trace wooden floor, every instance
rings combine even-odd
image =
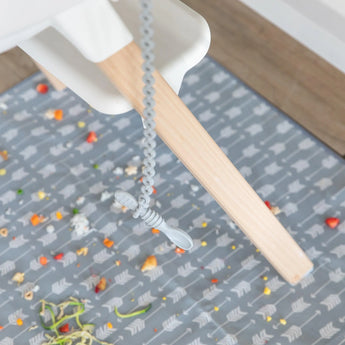
[[[211,27],[212,41],[209,54],[247,84],[340,154],[345,156],[345,75],[336,69],[251,10],[237,0],[182,0],[188,5],[205,17]],[[6,53],[0,55],[0,93],[38,70],[26,55],[18,49],[14,49]]]

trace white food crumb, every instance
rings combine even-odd
[[[78,205],[82,205],[84,203],[85,199],[85,197],[78,197],[76,201],[77,206]]]
[[[129,176],[137,174],[138,170],[138,167],[136,166],[130,165],[132,166],[128,166],[125,170],[126,174]]]
[[[71,226],[77,235],[78,236],[83,236],[89,233],[90,232],[89,221],[84,214],[80,213],[73,216],[71,220]]]
[[[120,167],[116,167],[113,171],[114,174],[117,175],[123,175],[124,171],[124,169]]]
[[[53,109],[49,109],[45,112],[45,116],[46,118],[52,120],[50,119],[54,119],[54,111]]]
[[[46,231],[49,233],[53,233],[55,230],[54,226],[50,224],[50,226],[49,224],[46,228]]]
[[[161,208],[162,205],[161,204],[157,199],[155,202],[155,204],[157,208]]]
[[[194,192],[200,191],[199,190],[199,186],[195,185],[190,185],[191,190]]]

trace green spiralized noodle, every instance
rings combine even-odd
[[[81,340],[74,345],[92,345],[94,341],[102,345],[111,345],[110,343],[101,341],[91,334],[90,329],[95,326],[92,324],[81,324],[79,317],[84,313],[85,309],[84,303],[79,302],[76,298],[70,297],[69,300],[57,305],[48,302],[44,300],[41,300],[42,304],[39,315],[43,329],[54,331],[56,336],[46,335],[48,342],[45,342],[41,345],[72,345],[77,340]],[[76,330],[67,334],[60,334],[58,327],[69,319],[74,319],[80,329],[81,330]],[[51,319],[51,325],[46,325],[42,317],[45,311],[49,312]],[[71,306],[76,307],[76,311],[72,314],[63,316],[63,313],[66,308]],[[60,312],[57,320],[54,312],[53,307],[60,309]]]
[[[147,307],[141,310],[136,311],[132,313],[126,314],[121,314],[118,310],[116,306],[115,309],[115,311],[114,309],[116,315],[121,318],[130,318],[138,315],[143,314],[147,312],[151,309],[152,305],[153,304],[149,304]]]

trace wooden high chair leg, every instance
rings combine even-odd
[[[292,284],[298,283],[306,274],[312,270],[313,264],[304,253],[234,166],[160,74],[156,71],[154,76],[156,81],[155,87],[156,91],[155,99],[156,103],[156,131],[161,138],[224,210],[236,223],[280,274],[284,278]],[[140,48],[133,42],[98,65],[119,90],[133,105],[141,115],[143,110],[142,95],[143,84],[141,67],[143,62]]]
[[[46,77],[53,86],[55,90],[60,91],[64,90],[66,88],[65,84],[64,84],[52,74],[40,64],[37,62],[33,60],[36,65]]]

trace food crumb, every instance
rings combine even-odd
[[[82,256],[80,255],[86,256],[88,253],[88,249],[87,247],[83,247],[79,249],[76,251],[76,253],[78,256]]]
[[[44,266],[48,264],[48,260],[45,256],[41,256],[39,260],[41,265]]]
[[[76,201],[77,206],[78,205],[82,205],[84,203],[85,199],[85,197],[78,197]]]
[[[42,200],[45,198],[46,194],[44,191],[38,191],[38,193],[37,194],[39,199]]]
[[[152,228],[152,230],[151,230],[153,234],[159,234],[160,232],[158,229]]]
[[[111,322],[108,322],[107,325],[108,328],[111,329],[113,328],[113,326]]]
[[[99,169],[99,165],[97,164],[93,164],[93,168],[95,169]]]
[[[203,223],[201,224],[203,228],[206,228],[208,225],[208,223],[204,221],[205,222],[201,222]]]
[[[18,326],[22,326],[23,324],[23,320],[20,318],[19,317],[16,321],[16,322]]]
[[[165,296],[161,298],[163,299],[161,300],[164,300],[165,302],[166,298]]]
[[[2,176],[6,175],[7,172],[6,169],[2,168],[4,169],[0,169],[0,176]]]
[[[23,283],[25,277],[25,273],[19,272],[17,272],[17,274],[16,272],[12,278],[12,282],[13,281],[19,284]]]
[[[8,235],[8,229],[6,228],[1,228],[0,231],[0,236],[5,237],[9,236]]]
[[[269,322],[273,319],[272,318],[271,316],[267,316],[266,319],[267,322]]]
[[[283,325],[286,325],[287,323],[288,322],[284,319],[280,319],[280,323]]]
[[[34,295],[33,296],[33,291],[29,291],[25,293],[24,296],[25,300],[31,301],[32,300]]]
[[[54,112],[56,112],[52,109],[48,109],[48,111],[47,109],[44,115],[47,119],[51,120],[54,119]]]
[[[201,244],[202,248],[203,247],[207,246],[207,242],[206,241],[202,241]]]
[[[157,332],[157,328],[154,328],[154,332]]]
[[[61,212],[59,211],[57,211],[56,214],[56,218],[59,220],[63,219],[63,216]]]
[[[90,231],[89,225],[89,221],[84,214],[80,213],[74,215],[71,220],[71,226],[77,235],[78,236],[82,236],[87,235]]]
[[[271,212],[275,215],[277,215],[281,213],[281,211],[279,207],[277,206],[272,206],[271,208]]]
[[[5,161],[9,160],[8,159],[8,154],[7,150],[2,150],[4,151],[0,151],[0,155],[3,159]]]
[[[92,143],[97,142],[98,138],[97,140],[97,136],[95,132],[94,131],[90,131],[92,132],[89,132],[86,140],[88,143]]]
[[[262,278],[265,282],[266,280],[267,282],[268,278],[267,276],[263,276]]]
[[[138,167],[136,166],[131,165],[131,166],[126,167],[125,169],[125,173],[129,176],[131,176],[137,174],[138,170]]]
[[[232,247],[232,250],[235,250],[236,248],[236,246],[234,244]]]
[[[121,175],[123,175],[124,171],[124,169],[120,167],[116,167],[113,171],[114,174],[118,176]]]
[[[56,121],[62,121],[63,119],[63,110],[61,109],[56,109],[54,112],[54,117]]]
[[[79,213],[79,209],[75,208],[73,208],[72,212],[74,215]]]
[[[46,231],[49,233],[53,233],[55,230],[54,226],[50,224],[50,226],[49,224],[46,228]]]
[[[36,214],[34,214],[31,218],[30,220],[32,225],[35,226],[36,226],[43,222],[44,221],[44,217],[42,216],[40,216]]]
[[[270,295],[271,293],[271,289],[267,287],[265,287],[263,293],[266,295]]]
[[[18,189],[17,192],[18,195],[22,195],[23,194],[23,190],[22,189]]]
[[[98,293],[99,291],[103,291],[105,290],[107,285],[107,281],[105,277],[102,277],[99,282],[96,286],[95,288],[95,292]]]
[[[175,249],[175,253],[180,254],[186,253],[185,252],[185,250],[181,248],[177,247]]]
[[[36,91],[41,94],[45,94],[47,93],[49,89],[48,85],[43,83],[39,83],[36,87]]]
[[[218,279],[214,278],[215,279],[211,279],[211,283],[214,283],[212,284],[218,283]]]
[[[148,256],[141,268],[141,271],[144,272],[149,271],[157,267],[157,260],[155,256],[153,255],[149,256]]]
[[[215,311],[219,311],[219,307],[215,306],[214,309]]]
[[[331,228],[333,229],[337,227],[340,222],[340,219],[335,217],[330,217],[325,220],[326,225],[327,225]]]
[[[29,327],[28,331],[31,331],[36,329],[39,327],[36,325],[32,325],[34,326]]]
[[[256,252],[259,253],[261,251],[258,249],[256,249]]]
[[[121,261],[120,260],[116,260],[115,262],[116,266],[120,266],[121,265]]]
[[[77,124],[79,128],[84,128],[86,124],[84,123],[86,122],[80,121],[79,120]]]
[[[114,243],[115,242],[107,238],[106,237],[103,241],[103,244],[108,248],[109,248],[113,247]]]

